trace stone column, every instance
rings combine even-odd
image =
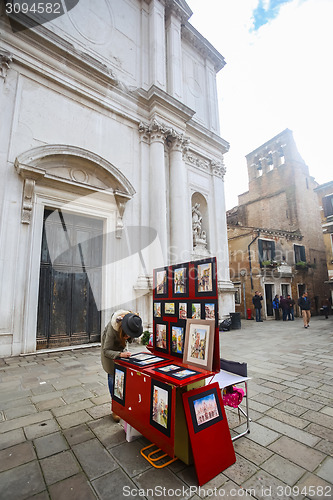
[[[165,18],[164,5],[158,0],[151,0],[149,7],[149,50],[150,72],[150,85],[156,85],[166,91],[166,63],[165,65],[166,58],[165,35]]]
[[[167,45],[167,70],[168,92],[174,97],[179,100],[182,100],[183,96],[182,63],[181,34],[181,20],[172,12],[170,12],[166,25]]]
[[[186,148],[188,141],[180,135],[173,138],[170,144],[170,154],[169,158],[170,162],[170,257],[171,263],[177,263],[189,261],[191,257],[192,242],[191,237],[191,211],[187,181],[187,171],[185,163],[182,156],[184,148]]]
[[[149,223],[150,227],[156,230],[158,235],[158,240],[151,248],[149,258],[149,273],[156,267],[167,265],[168,246],[167,229],[167,192],[166,179],[165,156],[164,151],[166,128],[155,119],[149,124],[140,123],[139,127],[139,131],[149,137],[150,142],[149,159]]]
[[[234,294],[235,290],[233,284],[230,279],[227,228],[225,203],[224,184],[225,167],[222,162],[211,162],[212,178],[213,203],[215,218],[214,230],[215,234],[215,244],[216,252],[211,252],[217,256],[217,270],[219,301],[219,311],[220,319],[226,316],[235,309],[234,302]]]

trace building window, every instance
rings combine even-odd
[[[306,262],[305,249],[305,247],[300,245],[294,245],[294,251],[295,263],[302,262]]]
[[[264,240],[260,239],[258,240],[258,244],[259,258],[260,266],[263,266],[266,262],[275,260],[275,242],[270,240]]]
[[[325,217],[332,216],[333,214],[333,194],[331,194],[329,195],[324,197],[322,201],[323,204],[324,214]]]
[[[289,289],[289,284],[281,284],[281,295],[284,297],[288,297],[286,296],[290,294]]]
[[[239,283],[234,283],[235,290],[235,303],[236,305],[240,305],[241,303],[241,284]]]

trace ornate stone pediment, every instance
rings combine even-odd
[[[133,186],[119,170],[106,160],[92,152],[76,147],[65,145],[47,145],[30,150],[18,156],[15,161],[15,167],[19,175],[24,178],[24,184],[22,210],[22,223],[30,223],[33,206],[34,189],[36,182],[50,185],[59,182],[98,191],[107,191],[113,194],[119,208],[119,217],[122,218],[126,203],[135,193]]]

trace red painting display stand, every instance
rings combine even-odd
[[[236,462],[236,458],[226,416],[218,383],[214,383],[204,387],[192,390],[183,395],[183,399],[186,418],[199,486],[201,486],[206,483],[231,465]]]
[[[153,311],[153,345],[149,347],[150,352],[140,353],[116,361],[113,404],[113,411],[171,458],[177,457],[187,464],[193,463],[191,444],[195,457],[198,452],[200,440],[192,440],[184,409],[183,398],[199,388],[206,389],[205,380],[211,380],[220,369],[219,332],[218,327],[218,302],[216,258],[202,260],[154,269]],[[222,461],[219,466],[226,463],[231,464],[229,442],[226,438],[225,425],[229,433],[223,406],[221,407],[222,423],[218,422],[218,427],[213,426],[207,435],[218,432],[222,429],[223,439],[222,449],[229,458]],[[201,451],[206,460],[215,447],[215,442],[213,447],[205,446]],[[204,354],[208,344],[213,353],[206,358]],[[151,463],[155,452],[149,452]],[[191,355],[196,364],[190,364]],[[186,357],[185,346],[190,356]],[[191,343],[189,338],[191,326],[191,336]],[[196,342],[194,332],[198,338]]]

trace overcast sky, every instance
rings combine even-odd
[[[217,74],[221,136],[230,143],[230,150],[225,156],[227,171],[225,179],[226,204],[228,210],[238,203],[237,196],[248,189],[246,155],[288,127],[292,130],[299,152],[309,167],[310,173],[319,184],[333,180],[332,146],[333,142],[333,27],[333,0],[186,0],[194,15],[188,21],[225,57],[227,65]]]

